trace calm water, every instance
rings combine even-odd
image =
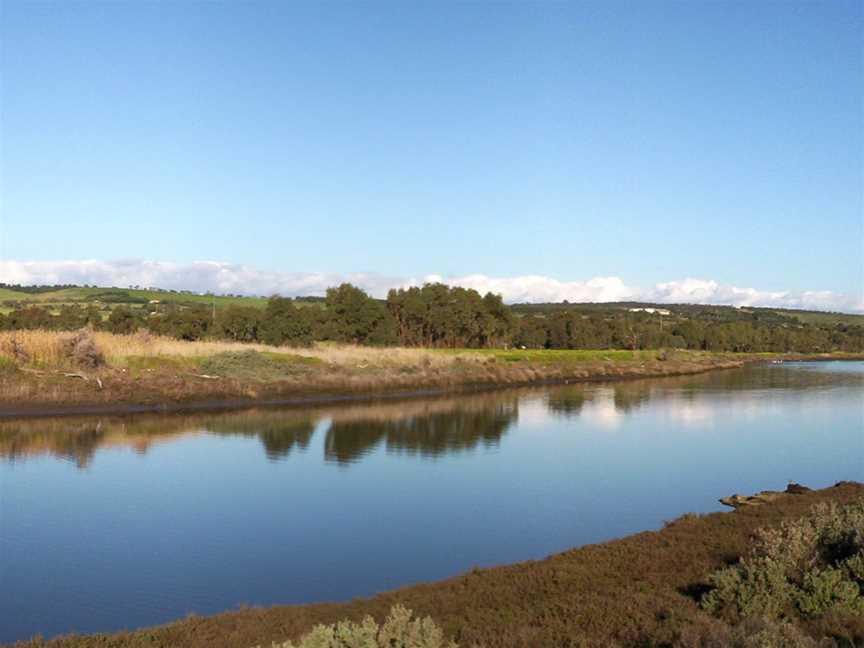
[[[295,603],[345,599],[489,565],[542,557],[566,548],[652,528],[684,512],[719,510],[718,496],[784,487],[790,479],[818,488],[843,480],[864,480],[864,362],[771,365],[686,378],[502,392],[493,394],[297,410],[262,410],[218,415],[0,421],[0,642],[54,633],[108,631],[166,622],[190,613],[209,614],[246,604]]]

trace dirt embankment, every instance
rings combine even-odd
[[[707,587],[707,576],[743,554],[755,529],[805,515],[818,501],[846,503],[864,498],[864,484],[845,482],[824,490],[782,495],[763,505],[746,507],[731,512],[683,516],[659,531],[640,533],[621,539],[571,550],[541,560],[473,571],[444,581],[407,587],[349,603],[242,609],[207,618],[191,617],[168,625],[127,633],[59,638],[51,641],[19,642],[15,648],[169,648],[238,648],[297,638],[319,623],[332,623],[342,619],[358,620],[368,614],[383,620],[392,605],[402,603],[420,615],[429,615],[463,646],[482,645],[488,648],[551,646],[676,646],[681,638],[713,622],[696,602]],[[852,646],[864,641],[864,620],[853,618],[823,618],[812,622],[809,630],[818,636],[845,632]]]

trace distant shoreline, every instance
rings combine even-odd
[[[171,341],[169,352],[143,351],[110,357],[102,366],[90,370],[64,366],[40,368],[0,365],[0,418],[213,411],[265,406],[302,406],[333,403],[404,399],[496,390],[502,388],[615,381],[692,375],[777,360],[794,361],[864,360],[864,354],[740,354],[682,351],[632,351],[610,350],[575,351],[501,350],[487,351],[338,347],[310,350]],[[132,337],[100,334],[99,345],[124,347]]]
[[[354,392],[350,393],[324,393],[271,398],[249,399],[230,398],[215,400],[168,401],[160,403],[94,403],[68,404],[54,406],[37,404],[14,406],[0,403],[0,418],[31,418],[47,416],[114,415],[148,413],[187,413],[199,411],[235,410],[251,407],[286,407],[343,403],[385,401],[488,392],[514,388],[619,382],[631,380],[687,376],[725,369],[739,368],[749,363],[742,362],[723,366],[715,366],[687,371],[651,374],[600,375],[574,378],[553,378],[530,381],[459,385],[451,388],[420,388],[411,390]]]

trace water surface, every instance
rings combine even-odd
[[[499,392],[456,397],[298,409],[266,409],[221,414],[47,419],[0,422],[0,642],[58,633],[108,631],[167,622],[193,612],[207,615],[246,604],[299,603],[346,599],[490,565],[541,557],[570,547],[656,527],[684,512],[721,510],[717,497],[769,488],[782,489],[790,479],[818,488],[843,480],[864,480],[864,362],[767,365],[681,378]]]

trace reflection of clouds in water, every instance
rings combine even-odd
[[[610,387],[601,387],[591,391],[590,400],[586,400],[580,412],[580,417],[584,419],[591,424],[604,429],[615,429],[619,427],[627,416],[627,412],[622,410],[616,402],[615,395],[615,389]]]
[[[648,410],[652,417],[684,430],[712,429],[724,422],[735,421],[747,424],[787,416],[792,412],[801,419],[816,419],[829,415],[837,406],[836,389],[849,390],[847,386],[826,388],[822,386],[806,388],[807,398],[802,398],[802,389],[793,389],[783,384],[769,388],[760,387],[726,390],[693,388],[656,381],[595,386],[587,385],[553,388],[545,398],[532,397],[524,399],[523,421],[533,424],[535,429],[560,418],[576,420],[603,430],[619,429],[626,420]],[[856,407],[856,402],[864,425],[864,392],[856,391],[862,397],[845,400],[846,406]]]
[[[522,398],[519,402],[519,419],[520,427],[524,427],[542,431],[549,423],[551,419],[546,397],[544,396],[530,396]]]
[[[833,411],[838,407],[838,400],[831,392],[808,391],[806,398],[802,398],[800,393],[784,390],[761,390],[743,391],[730,394],[714,395],[707,397],[698,397],[696,401],[705,401],[717,414],[727,418],[750,422],[772,417],[787,417],[793,410],[798,418],[820,418]]]
[[[707,399],[683,399],[678,397],[666,398],[665,403],[661,403],[661,407],[667,419],[686,427],[713,427],[715,421],[720,409],[717,404]]]
[[[736,421],[750,423],[789,416],[792,411],[798,419],[820,419],[835,413],[838,407],[837,396],[829,391],[807,391],[807,398],[802,398],[799,391],[758,389],[749,391],[739,391],[730,393],[672,394],[660,392],[652,394],[655,402],[652,408],[670,420],[687,427],[712,427],[719,421]],[[859,400],[862,423],[864,421],[864,394]],[[850,405],[849,400],[839,406]]]

